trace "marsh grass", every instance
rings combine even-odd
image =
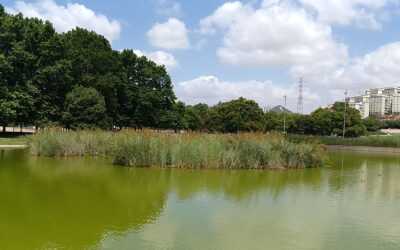
[[[309,136],[295,135],[291,135],[290,140],[294,142],[305,141],[309,143],[318,143],[328,145],[334,145],[355,146],[359,146],[380,147],[385,147],[400,148],[400,135],[372,135],[355,138],[346,138],[330,136]]]
[[[25,145],[27,142],[27,140],[25,136],[17,136],[19,137],[0,137],[0,145]],[[0,135],[1,136],[1,133]]]
[[[155,166],[165,168],[169,167],[182,168],[220,168],[237,169],[298,168],[319,167],[323,165],[325,153],[321,146],[315,143],[299,143],[291,142],[279,134],[257,134],[253,133],[229,135],[196,133],[177,134],[159,133],[152,131],[138,131],[126,130],[119,132],[90,131],[63,132],[56,130],[47,130],[30,137],[30,147],[33,154],[41,156],[56,157],[83,156],[106,156],[111,157],[116,165],[139,167],[150,167]]]

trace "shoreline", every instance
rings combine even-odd
[[[362,152],[382,153],[400,153],[400,148],[388,147],[384,147],[364,146],[357,146],[339,145],[324,145],[328,150],[335,151],[343,151]]]
[[[28,145],[0,145],[0,149],[23,149],[28,148]]]
[[[333,150],[331,151],[339,150],[337,151],[347,150],[355,152],[373,152],[392,153],[400,153],[400,148],[389,147],[385,147],[365,146],[359,146],[339,145],[323,145],[329,150]],[[28,145],[20,144],[15,144],[13,145],[0,145],[0,149],[23,149],[28,148]]]

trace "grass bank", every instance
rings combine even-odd
[[[0,137],[0,145],[26,145],[28,140],[27,139],[25,136],[15,137],[1,137],[1,134]]]
[[[310,143],[320,143],[326,145],[332,145],[355,146],[378,147],[396,148],[400,148],[400,135],[372,135],[355,138],[347,138],[327,136],[309,136],[293,135],[289,135],[289,140],[295,142],[302,141]]]
[[[274,134],[245,134],[231,135],[194,133],[182,134],[174,134],[158,133],[150,131],[122,131],[117,133],[100,131],[61,132],[56,130],[47,130],[30,137],[29,143],[32,153],[36,155],[54,157],[85,156],[104,156],[111,157],[116,165],[140,167],[148,167],[155,166],[159,167],[196,168],[266,169],[271,168],[298,168],[319,167],[323,165],[325,157],[323,148],[317,143],[292,142],[280,135]]]

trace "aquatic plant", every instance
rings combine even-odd
[[[64,132],[60,130],[44,130],[29,138],[31,151],[34,155],[53,157],[84,156],[101,156],[110,157],[116,165],[139,167],[150,167],[155,166],[164,168],[168,167],[183,168],[220,168],[237,169],[298,168],[319,167],[323,165],[324,159],[324,150],[318,143],[297,143],[287,140],[284,136],[277,134],[245,133],[241,134],[220,134],[188,133],[180,134],[160,132],[145,130],[125,130],[118,132],[94,131],[74,131]]]
[[[318,143],[328,145],[334,145],[355,146],[359,146],[380,147],[387,147],[400,148],[400,135],[374,135],[364,136],[356,138],[345,138],[334,136],[312,136],[294,135],[290,135],[290,141],[297,142],[303,141],[313,143]]]

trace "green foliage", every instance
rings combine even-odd
[[[78,28],[63,34],[57,34],[51,23],[32,18],[25,18],[21,15],[12,15],[4,13],[4,9],[0,4],[0,96],[1,110],[0,125],[27,123],[45,127],[50,124],[57,124],[62,125],[70,110],[65,110],[72,105],[66,101],[68,95],[77,85],[95,89],[100,94],[99,99],[104,99],[106,115],[102,115],[103,121],[98,121],[90,126],[95,126],[107,124],[119,127],[152,127],[156,128],[162,125],[161,119],[163,114],[173,112],[176,98],[173,91],[171,80],[164,67],[158,65],[144,57],[138,57],[130,49],[122,52],[112,50],[110,43],[102,36],[84,29]],[[83,123],[86,128],[91,119],[90,119]],[[85,110],[87,115],[92,110]],[[75,118],[67,117],[70,120]]]
[[[239,99],[219,104],[211,108],[209,118],[208,128],[213,131],[227,132],[231,133],[235,132],[244,131],[248,132],[253,131],[258,131],[262,130],[264,117],[263,116],[263,111],[255,101],[249,100],[243,98],[239,98]]]
[[[283,124],[284,116],[286,119],[286,127],[288,132],[294,134],[304,134],[328,136],[333,135],[343,135],[344,107],[344,103],[335,103],[331,108],[319,108],[309,115],[287,114],[271,112],[267,112],[265,115],[265,131],[283,131]],[[366,126],[366,121],[363,121],[359,112],[355,109],[348,107],[346,109],[346,137],[357,137],[365,134],[367,129]]]
[[[53,129],[47,129],[38,133],[33,136],[28,137],[28,142],[32,154],[39,156],[54,157],[81,156],[89,155],[92,156],[106,156],[112,154],[115,145],[114,140],[114,134],[110,132],[96,131],[93,130],[85,132],[62,132],[61,130]]]
[[[396,135],[389,136],[385,135],[373,135],[369,136],[364,136],[357,138],[344,138],[344,139],[340,137],[315,137],[314,140],[316,140],[320,142],[321,143],[328,145],[336,145],[355,146],[359,146],[382,147],[387,147],[400,148],[400,136]]]
[[[384,125],[381,121],[374,117],[369,117],[365,119],[364,118],[363,123],[368,132],[376,132],[380,130]]]
[[[116,165],[140,167],[151,167],[202,168],[248,168],[255,169],[278,168],[298,168],[319,167],[323,165],[324,159],[324,151],[320,145],[313,143],[294,143],[277,134],[237,134],[233,135],[213,134],[199,134],[195,133],[179,134],[156,133],[151,131],[123,131],[118,133],[97,131],[89,131],[63,132],[55,130],[45,130],[29,138],[30,148],[33,154],[52,157],[59,156],[104,156],[111,157]]]
[[[94,88],[87,88],[80,86],[76,86],[71,92],[67,94],[66,99],[66,104],[65,111],[63,115],[63,122],[67,128],[79,129],[92,128],[96,128],[100,127],[105,128],[107,127],[106,120],[106,109],[104,97]]]
[[[198,105],[191,106],[187,106],[184,118],[187,124],[187,128],[192,131],[205,131],[208,129],[207,124],[209,121],[209,108],[207,104],[196,104]]]
[[[382,123],[382,127],[386,129],[400,129],[400,120],[386,120],[388,121],[383,121]]]

